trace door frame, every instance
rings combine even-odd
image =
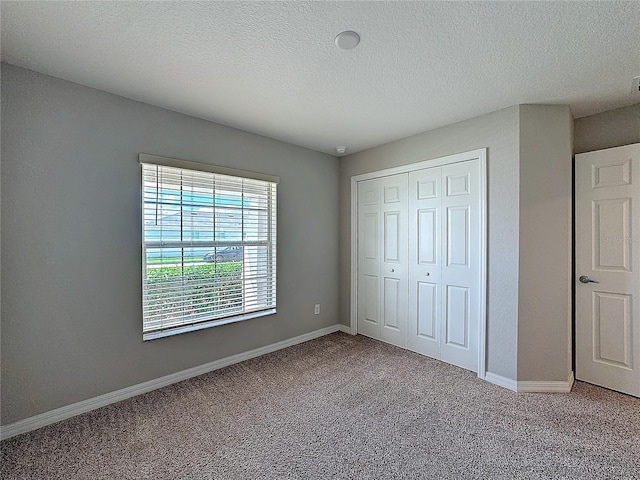
[[[479,294],[481,300],[478,330],[478,377],[484,379],[486,374],[486,342],[487,268],[487,164],[487,147],[475,150],[424,161],[362,174],[351,177],[351,261],[350,330],[353,335],[357,335],[358,247],[358,184],[363,181],[388,176],[434,167],[474,160],[478,160],[480,181],[480,238],[478,239],[480,243]]]

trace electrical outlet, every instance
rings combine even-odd
[[[640,93],[640,76],[636,76],[638,77],[634,77],[633,82],[633,90],[636,94]]]
[[[320,304],[315,304],[314,314],[316,315],[320,314]]]

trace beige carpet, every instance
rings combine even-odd
[[[337,333],[168,387],[2,442],[2,479],[327,479],[501,478],[506,479],[640,479],[640,400],[583,383],[577,382],[571,394],[516,394],[480,380],[472,373],[373,340]]]

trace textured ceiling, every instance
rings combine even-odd
[[[335,145],[346,145],[350,153],[519,103],[570,104],[575,118],[639,102],[640,95],[632,93],[632,77],[640,75],[640,2],[191,2],[1,2],[1,60],[106,91],[328,153],[335,153]],[[334,44],[335,35],[346,28],[357,31],[363,40],[355,50],[341,51]]]

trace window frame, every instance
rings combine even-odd
[[[141,244],[142,274],[141,284],[142,288],[142,328],[144,341],[246,320],[276,314],[277,284],[277,186],[280,177],[265,174],[141,153],[139,159],[141,178],[141,214],[142,240]],[[264,209],[267,213],[267,240],[245,240],[244,235],[241,240],[220,241],[214,238],[203,243],[192,240],[168,241],[148,240],[145,236],[146,231],[145,218],[145,208],[149,207],[145,194],[145,166],[167,167],[192,172],[232,177],[241,184],[243,180],[254,180],[265,182],[266,204]],[[145,308],[145,301],[147,297],[147,248],[179,248],[183,251],[181,265],[184,269],[184,248],[222,248],[232,245],[246,247],[267,246],[267,260],[256,263],[256,268],[267,268],[267,287],[269,300],[265,303],[265,307],[246,311],[247,292],[245,290],[245,262],[242,268],[241,294],[242,310],[219,315],[212,312],[211,317],[194,320],[189,320],[183,315],[178,314],[167,322],[172,325],[148,328],[148,312]],[[181,199],[179,211],[181,215],[187,210]],[[216,213],[212,213],[212,217],[214,232],[217,221]],[[208,284],[213,289],[220,280],[216,279]],[[243,200],[241,210],[244,220],[244,213],[247,209]],[[181,224],[179,228],[181,239],[184,226]],[[180,276],[184,285],[185,271]]]

